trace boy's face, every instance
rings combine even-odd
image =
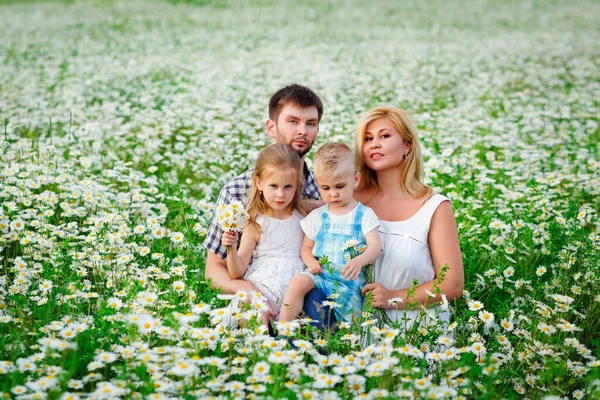
[[[316,106],[301,108],[293,104],[286,104],[281,111],[276,121],[268,119],[266,125],[269,136],[279,143],[291,145],[299,154],[302,157],[309,152],[316,138],[319,129],[318,112]]]
[[[351,171],[349,172],[344,172],[331,176],[315,176],[320,194],[323,201],[328,205],[330,209],[338,210],[342,209],[347,205],[353,201],[353,192],[359,180],[360,174]]]

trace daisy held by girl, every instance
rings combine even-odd
[[[300,221],[309,210],[301,198],[302,189],[301,182],[303,164],[297,151],[285,144],[273,144],[262,150],[258,157],[253,175],[252,186],[247,202],[248,219],[241,236],[241,240],[238,249],[238,233],[232,231],[224,232],[221,243],[228,248],[227,259],[227,268],[233,279],[241,278],[253,282],[270,302],[278,315],[282,299],[293,276],[303,271],[305,267],[300,256],[303,237]],[[266,324],[269,320],[269,316],[265,311],[262,316]]]
[[[378,231],[379,222],[374,212],[354,199],[352,194],[360,175],[356,172],[353,154],[349,147],[341,143],[330,143],[322,146],[315,155],[314,164],[314,172],[321,197],[326,204],[310,213],[301,223],[305,235],[302,247],[302,258],[308,270],[295,276],[290,283],[288,291],[283,300],[284,307],[281,309],[280,320],[289,321],[296,318],[302,309],[304,297],[309,291],[316,287],[325,293],[328,297],[337,296],[336,303],[341,306],[335,309],[335,316],[337,321],[351,322],[353,316],[362,311],[363,301],[361,290],[366,281],[362,268],[374,262],[381,255],[381,243]],[[366,247],[363,253],[351,259],[345,249],[350,241],[354,242],[356,247]],[[333,266],[324,269],[318,261],[325,255]]]

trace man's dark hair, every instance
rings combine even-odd
[[[316,106],[318,113],[318,119],[320,122],[323,112],[323,103],[317,94],[312,90],[304,86],[297,84],[293,84],[280,89],[275,93],[274,93],[269,102],[269,117],[271,120],[276,121],[281,111],[285,105],[291,104],[300,108],[304,108],[312,106]]]

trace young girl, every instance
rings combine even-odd
[[[305,267],[301,258],[301,247],[304,236],[299,222],[309,210],[301,198],[302,189],[301,182],[303,164],[297,152],[291,146],[282,144],[273,144],[262,150],[258,157],[253,175],[252,187],[247,203],[248,221],[242,233],[239,249],[237,247],[237,233],[232,231],[223,233],[222,244],[230,249],[227,255],[227,265],[229,272],[234,279],[242,277],[254,283],[268,300],[279,315],[281,301],[293,276],[303,271]],[[265,314],[262,318],[267,322],[269,317]]]

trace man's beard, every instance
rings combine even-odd
[[[301,159],[303,157],[311,150],[312,147],[312,144],[310,144],[306,149],[302,150],[297,150],[298,153]]]
[[[314,143],[314,140],[311,144],[310,142],[305,149],[299,150],[294,147],[292,143],[288,143],[288,145],[292,146],[298,153],[300,157],[301,158],[305,156],[311,149]],[[278,130],[277,131],[277,137],[282,137],[282,134],[281,136]]]

